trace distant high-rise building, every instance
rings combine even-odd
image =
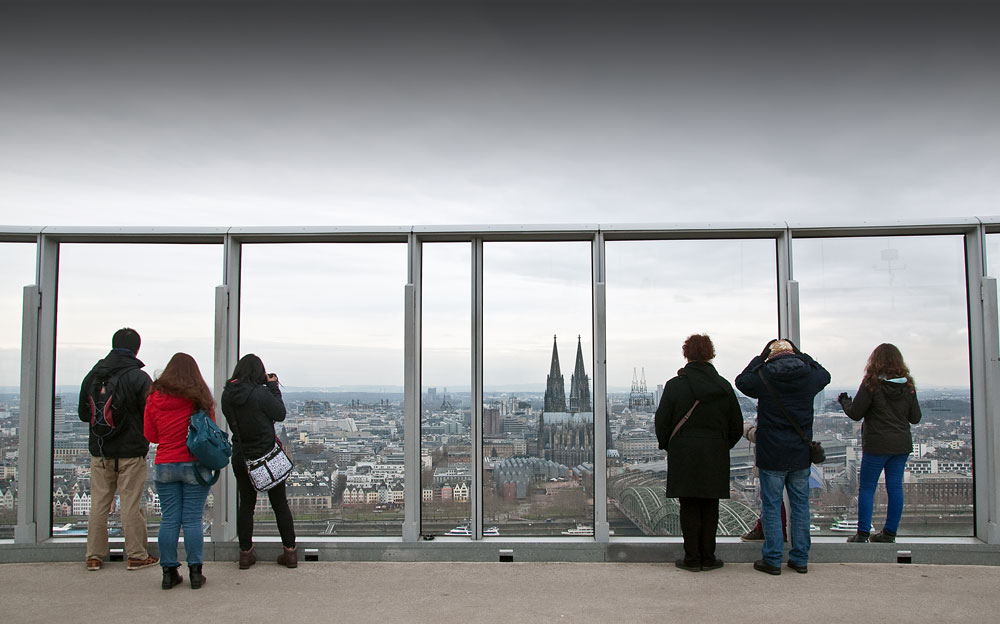
[[[571,388],[569,404],[569,412],[593,412],[589,384],[589,378],[585,373],[581,338],[578,334],[578,346],[574,373],[571,377]]]
[[[490,408],[484,408],[483,413],[483,435],[490,436],[498,436],[501,432],[501,423],[500,412],[498,409]]]
[[[566,412],[566,400],[564,384],[564,378],[561,374],[558,355],[556,336],[554,336],[552,355],[550,367],[550,372],[547,377],[546,391],[544,397],[544,411],[549,412]]]

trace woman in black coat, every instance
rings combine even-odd
[[[267,374],[261,359],[252,353],[240,359],[225,387],[221,399],[222,411],[233,434],[232,439],[233,447],[232,466],[237,485],[237,533],[240,546],[239,568],[247,569],[257,561],[253,545],[253,515],[258,493],[252,484],[245,460],[263,457],[274,447],[276,439],[273,423],[285,420],[286,413],[276,374]],[[275,516],[284,551],[278,559],[278,563],[290,568],[298,566],[294,526],[284,482],[266,491]]]
[[[720,376],[710,362],[715,356],[714,346],[708,335],[691,335],[683,344],[683,354],[688,362],[665,386],[655,417],[655,427],[660,448],[667,451],[667,477],[666,496],[679,498],[680,521],[684,542],[685,557],[674,564],[679,568],[691,571],[718,569],[724,563],[715,557],[716,537],[719,513],[719,499],[730,497],[729,451],[741,438],[743,431],[742,414],[735,394],[729,382]]]

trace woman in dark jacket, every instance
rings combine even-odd
[[[876,348],[869,357],[864,378],[854,400],[846,393],[840,393],[839,401],[846,414],[853,420],[862,422],[862,460],[859,479],[858,508],[858,531],[847,542],[894,542],[903,507],[902,479],[905,465],[912,448],[910,425],[920,423],[921,414],[912,377],[898,348],[890,343],[883,343]],[[888,501],[886,522],[881,532],[871,536],[874,491],[883,470]]]
[[[268,374],[260,358],[249,353],[240,359],[225,387],[221,399],[222,410],[232,432],[233,455],[232,465],[237,484],[237,533],[240,546],[239,568],[248,569],[257,561],[253,545],[253,514],[257,498],[257,491],[251,483],[245,460],[260,458],[273,449],[276,439],[273,423],[285,420],[286,413],[276,375]],[[267,491],[270,503],[273,509],[284,550],[276,562],[290,568],[297,567],[297,555],[293,520],[286,496],[285,484],[281,483]]]
[[[708,335],[692,335],[685,341],[682,351],[688,362],[665,386],[655,417],[655,427],[660,449],[666,450],[668,463],[666,496],[679,498],[680,521],[684,542],[685,557],[674,564],[679,568],[691,571],[709,570],[723,567],[723,562],[715,557],[716,537],[719,514],[719,499],[730,497],[729,451],[740,440],[743,431],[742,414],[732,386],[718,374],[710,362],[715,356],[714,346]]]

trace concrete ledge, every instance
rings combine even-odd
[[[450,541],[440,540],[405,543],[394,540],[372,541],[299,541],[300,560],[315,556],[318,561],[416,562],[499,562],[502,549],[515,562],[581,562],[652,563],[672,562],[684,555],[680,539],[602,543],[579,541],[569,543],[529,541]],[[945,542],[918,541],[893,544],[847,544],[840,541],[815,541],[810,553],[810,563],[901,563],[900,552],[909,552],[909,563],[949,565],[1000,565],[1000,545],[986,544],[970,538]],[[0,563],[82,562],[86,555],[86,543],[50,541],[42,544],[0,544]],[[750,563],[760,557],[760,543],[746,543],[723,537],[718,544],[717,555],[726,562]],[[234,542],[218,543],[206,542],[204,552],[205,561],[238,561],[239,546]],[[277,538],[263,538],[255,543],[259,560],[275,560],[282,550]],[[148,545],[151,554],[158,554],[155,540]],[[121,543],[111,542],[112,549],[121,548]]]

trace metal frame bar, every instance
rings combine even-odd
[[[15,528],[15,541],[19,543],[34,543],[37,538],[37,531],[35,497],[35,462],[38,455],[36,444],[37,437],[36,433],[37,361],[38,329],[41,301],[39,287],[34,284],[23,288],[21,365],[20,374],[20,400],[18,452],[18,489],[17,524]]]
[[[789,338],[798,346],[802,346],[799,344],[797,310],[797,288],[792,286],[792,232],[786,228],[776,238],[775,243],[777,282],[778,337]],[[795,321],[793,322],[792,306],[793,290],[795,295]],[[796,333],[793,337],[793,325]]]
[[[981,225],[967,231],[964,236],[967,285],[969,342],[973,448],[974,509],[975,535],[989,543],[1000,543],[1000,535],[998,531],[997,458],[1000,440],[997,436],[997,404],[993,401],[999,388],[987,381],[997,382],[1000,377],[997,370],[997,307],[996,280],[987,277],[985,250],[985,230]]]
[[[20,541],[40,543],[50,538],[52,525],[52,498],[55,367],[56,323],[58,287],[59,243],[41,233],[37,238],[36,282],[37,308],[32,301],[26,313],[35,315],[33,322],[36,333],[34,340],[34,354],[22,354],[22,365],[27,364],[27,368],[22,371],[22,383],[27,382],[32,403],[28,409],[21,409],[22,431],[30,431],[30,446],[22,446],[30,453],[23,461],[34,468],[29,474],[19,474],[19,487],[22,491],[31,490],[29,506],[19,503],[19,518],[23,518],[16,532]]]
[[[607,513],[607,420],[607,341],[606,280],[605,243],[603,234],[599,233],[594,238],[592,245],[592,284],[593,316],[592,320],[593,342],[593,363],[594,379],[593,394],[594,460],[594,540],[607,543],[611,537]]]
[[[472,381],[471,388],[472,474],[472,486],[470,490],[472,501],[472,526],[470,530],[473,540],[481,540],[483,528],[483,487],[484,483],[483,470],[483,410],[484,390],[483,386],[484,326],[484,265],[484,240],[476,238],[471,241],[471,289],[471,334],[472,346],[471,361]]]
[[[216,288],[216,306],[214,388],[217,414],[221,415],[221,397],[225,384],[239,357],[240,292],[241,278],[241,244],[227,235],[224,239],[222,285]],[[237,489],[234,476],[230,470],[225,470],[214,488],[215,500],[213,515],[212,537],[214,541],[230,541],[236,538],[236,505]],[[224,418],[217,418],[218,424],[227,432],[230,428]]]
[[[974,478],[977,482],[976,493],[976,534],[990,544],[1000,544],[1000,444],[1000,347],[1000,329],[998,325],[998,298],[996,277],[983,277],[981,281],[982,305],[984,324],[983,340],[985,369],[983,375],[986,393],[985,400],[987,412],[981,414],[973,424]],[[985,487],[977,486],[985,480]]]
[[[403,542],[417,542],[421,532],[421,472],[420,468],[422,396],[421,384],[421,297],[422,245],[416,235],[410,233],[408,243],[408,276],[405,288],[404,371],[404,518],[402,530]]]

